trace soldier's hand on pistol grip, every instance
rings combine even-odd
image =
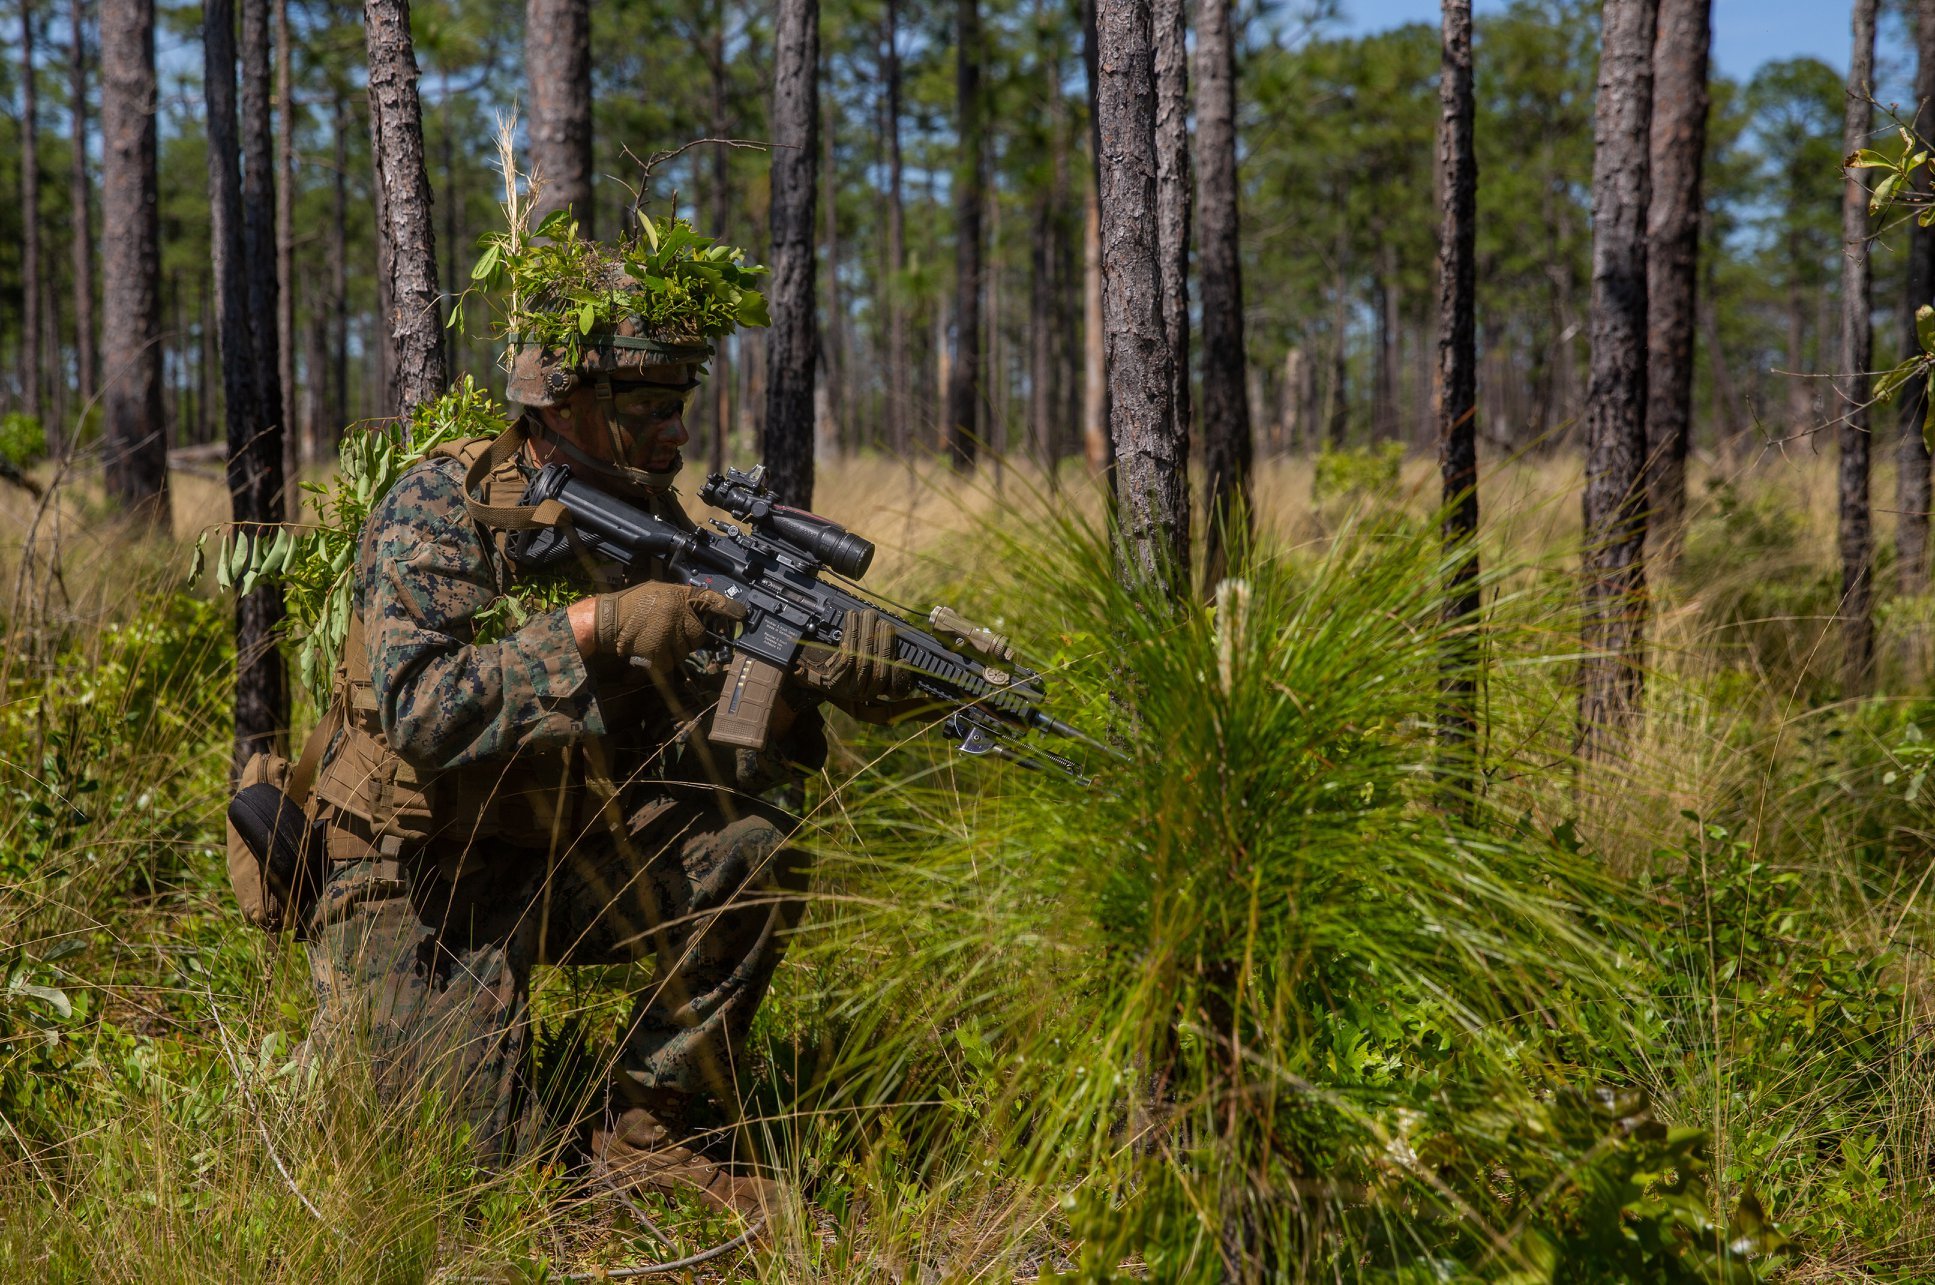
[[[662,674],[668,673],[703,643],[708,631],[704,616],[742,622],[747,616],[745,606],[717,592],[664,582],[646,582],[596,597],[594,654],[629,660]]]
[[[896,633],[891,619],[874,610],[849,610],[842,619],[842,641],[835,647],[809,643],[803,646],[798,664],[799,676],[812,688],[841,704],[866,704],[871,702],[904,700],[914,693],[914,671],[894,661]]]

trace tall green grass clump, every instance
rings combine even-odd
[[[1710,1196],[1705,1132],[1661,1126],[1620,1069],[1632,1062],[1634,995],[1651,966],[1609,878],[1568,840],[1488,806],[1470,769],[1442,760],[1434,733],[1440,678],[1470,622],[1443,622],[1435,531],[1423,526],[1348,530],[1320,553],[1262,553],[1206,601],[1171,605],[1116,585],[1105,539],[1073,522],[1005,539],[998,577],[962,586],[971,606],[1006,605],[997,627],[1054,649],[1051,688],[1057,712],[1108,736],[1123,760],[1092,754],[1093,784],[1009,770],[978,771],[936,754],[915,771],[861,774],[827,804],[826,903],[802,945],[817,971],[819,1119],[852,1117],[863,1144],[814,1178],[836,1203],[870,1202],[869,1225],[921,1224],[919,1259],[938,1268],[994,1253],[1096,1279],[1312,1278],[1594,1280],[1750,1279],[1739,1250],[1762,1247]],[[999,1248],[892,1193],[943,1192],[951,1209],[1000,1210],[1012,1234]]]

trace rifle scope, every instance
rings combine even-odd
[[[858,580],[869,568],[876,548],[872,542],[820,516],[779,504],[773,492],[763,487],[764,465],[749,474],[735,469],[711,476],[698,492],[702,502],[725,511],[763,533],[796,546],[839,575]]]

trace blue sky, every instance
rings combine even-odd
[[[1851,4],[1846,0],[1714,0],[1714,57],[1717,72],[1744,81],[1764,61],[1806,55],[1816,57],[1845,72],[1851,41],[1850,24]],[[1438,22],[1438,0],[1343,0],[1345,29],[1353,33],[1371,32],[1415,21]],[[1473,0],[1479,15],[1504,8],[1503,0]]]

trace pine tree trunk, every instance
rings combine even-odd
[[[1593,276],[1589,323],[1591,373],[1584,415],[1588,455],[1584,495],[1584,646],[1580,698],[1580,744],[1586,759],[1605,759],[1622,750],[1639,715],[1647,602],[1642,550],[1646,523],[1643,469],[1646,445],[1647,212],[1650,204],[1649,149],[1656,0],[1607,0],[1595,114],[1595,154],[1593,184]]]
[[[529,117],[527,125],[533,172],[543,181],[533,214],[536,220],[555,209],[570,206],[585,236],[591,236],[594,223],[592,200],[592,123],[590,77],[590,0],[526,0],[525,58],[529,89]]]
[[[1676,562],[1682,540],[1693,388],[1698,258],[1702,209],[1702,176],[1708,109],[1708,65],[1712,0],[1659,0],[1654,101],[1650,147],[1652,190],[1648,219],[1648,325],[1647,484],[1649,553],[1656,568],[1669,568]]]
[[[1459,631],[1456,650],[1446,658],[1440,730],[1447,747],[1466,747],[1476,732],[1476,628],[1479,622],[1478,555],[1475,541],[1479,517],[1477,489],[1475,270],[1477,165],[1475,155],[1471,0],[1443,0],[1441,30],[1440,117],[1438,127],[1438,189],[1442,204],[1439,247],[1439,290],[1434,398],[1441,483],[1442,533],[1448,569],[1443,619]]]
[[[1177,600],[1187,592],[1189,569],[1189,497],[1186,444],[1175,437],[1173,363],[1163,322],[1159,242],[1155,231],[1157,192],[1155,167],[1157,104],[1151,0],[1098,0],[1097,17],[1100,78],[1096,107],[1101,144],[1100,233],[1108,417],[1115,458],[1115,497],[1118,523],[1117,574],[1127,584],[1141,584]]]
[[[376,183],[381,192],[380,217],[389,285],[387,325],[396,378],[396,404],[383,409],[407,416],[421,403],[440,397],[448,382],[439,294],[432,201],[426,172],[416,60],[411,39],[408,0],[365,0],[364,8],[369,70],[368,80]]]
[[[1110,468],[1114,449],[1108,433],[1106,372],[1103,317],[1100,224],[1097,190],[1090,188],[1084,207],[1083,274],[1084,349],[1083,354],[1083,442],[1085,461],[1091,472],[1101,474]]]
[[[168,511],[167,439],[161,395],[160,249],[156,110],[155,17],[153,0],[102,0],[99,9],[102,158],[103,268],[102,342],[106,359],[101,374],[104,472],[109,493],[130,510],[148,512],[164,528]]]
[[[1842,324],[1837,438],[1839,449],[1837,534],[1841,565],[1842,672],[1848,693],[1864,692],[1871,674],[1874,653],[1873,604],[1873,543],[1870,498],[1870,440],[1868,404],[1871,398],[1872,314],[1866,170],[1848,171],[1843,194]],[[1855,0],[1852,17],[1853,40],[1844,123],[1844,155],[1866,146],[1871,126],[1877,0]]]
[[[236,54],[232,0],[206,0],[203,11],[204,67],[210,184],[211,232],[227,438],[227,477],[238,538],[250,538],[285,517],[281,445],[262,394],[259,350],[252,333],[263,328],[264,317],[254,306],[242,177],[237,168]],[[254,753],[277,750],[284,745],[288,722],[287,681],[274,635],[284,613],[278,586],[266,583],[236,600],[237,678],[232,778]]]
[[[72,231],[74,319],[78,395],[84,406],[96,397],[99,377],[95,311],[94,241],[91,186],[87,161],[88,111],[85,11],[84,0],[70,0],[70,196]]]
[[[894,453],[911,461],[912,440],[909,430],[910,403],[907,312],[903,277],[905,268],[905,220],[903,196],[903,162],[901,132],[901,65],[898,46],[898,0],[886,0],[881,76],[884,82],[889,186],[888,196],[887,253],[889,276],[886,287],[888,338],[887,369],[887,437]]]
[[[1199,265],[1202,325],[1203,433],[1206,473],[1205,584],[1212,586],[1225,575],[1227,564],[1240,562],[1249,536],[1250,481],[1253,457],[1252,422],[1245,388],[1246,344],[1243,315],[1236,121],[1236,76],[1229,0],[1200,0],[1197,10],[1197,128],[1199,179]]]
[[[982,49],[978,0],[956,0],[958,164],[954,180],[956,282],[954,299],[955,349],[946,386],[947,442],[950,456],[957,472],[973,469],[981,438],[979,407],[981,398],[982,364],[983,212],[985,204],[985,143],[982,122]]]
[[[349,102],[340,85],[334,89],[332,110],[333,171],[332,178],[332,217],[325,237],[328,281],[328,391],[323,430],[331,447],[339,443],[349,416],[348,393],[347,228]]]
[[[717,0],[712,6],[712,27],[708,56],[710,83],[710,135],[716,138],[729,137],[728,66],[725,50],[727,14],[723,0]],[[722,342],[712,365],[710,413],[713,472],[722,472],[726,466],[731,440],[731,365],[728,359],[726,344]],[[728,163],[729,151],[722,144],[712,147],[712,169],[710,190],[712,227],[707,230],[713,237],[727,237],[732,205]]]
[[[276,253],[277,233],[271,98],[271,17],[268,0],[241,0],[241,69],[240,114],[242,169],[243,230],[257,403],[264,431],[272,440],[266,446],[279,454],[277,476],[286,483],[287,436],[277,325],[280,310]]]
[[[23,407],[42,424],[48,454],[58,456],[64,444],[63,426],[48,415],[42,388],[42,290],[40,252],[38,125],[34,9],[32,0],[22,0],[20,8],[21,38],[21,88],[22,114],[20,123],[21,209],[21,302],[22,332],[20,369]]]
[[[1156,88],[1156,230],[1164,332],[1170,355],[1172,435],[1181,442],[1185,459],[1189,454],[1191,426],[1189,271],[1191,232],[1191,164],[1189,140],[1189,78],[1185,0],[1152,0]]]
[[[826,385],[825,400],[831,421],[818,426],[823,437],[816,452],[824,457],[830,449],[838,450],[844,434],[853,430],[853,419],[845,398],[844,375],[845,347],[844,307],[840,279],[840,248],[837,202],[839,187],[836,152],[835,118],[830,100],[822,103],[821,133],[823,198],[822,209],[826,294],[824,311],[826,322],[820,345]]]
[[[1930,454],[1921,431],[1926,411],[1925,382],[1911,379],[1902,394],[1897,452],[1897,589],[1904,597],[1924,593],[1929,586],[1928,552],[1931,497]],[[1935,302],[1935,228],[1922,229],[1911,225],[1902,232],[1907,242],[1907,297],[1903,315],[1903,352],[1919,352],[1914,316],[1918,307]],[[1925,123],[1935,119],[1935,0],[1917,0],[1914,22],[1917,64],[1914,120]],[[1915,172],[1913,194],[1927,200],[1935,190],[1926,166]]]
[[[770,223],[772,297],[763,452],[770,484],[785,503],[810,508],[814,483],[815,368],[818,344],[814,261],[818,108],[819,19],[818,0],[780,0],[772,114],[773,154]]]
[[[274,220],[277,382],[279,390],[292,508],[299,507],[297,484],[303,459],[303,436],[298,427],[294,319],[293,243],[294,167],[294,107],[292,96],[294,50],[288,16],[288,0],[274,0],[275,91]]]

